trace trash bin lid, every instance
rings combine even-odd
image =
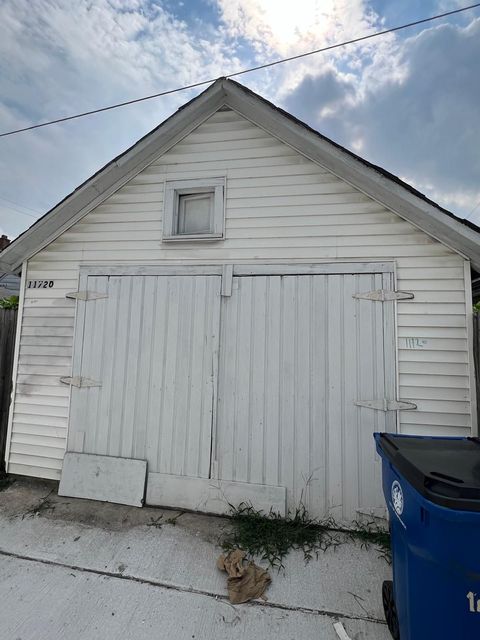
[[[459,510],[480,511],[480,438],[431,437],[399,435],[382,433],[375,435],[378,446],[398,471],[410,484],[426,498],[432,502],[448,508]]]

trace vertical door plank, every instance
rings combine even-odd
[[[252,300],[252,277],[239,279],[239,288],[240,296],[237,313],[238,338],[236,360],[236,392],[234,443],[234,470],[233,479],[242,482],[248,482],[249,423],[250,415],[252,344],[252,321],[253,317]]]
[[[295,438],[295,347],[297,340],[297,328],[295,322],[297,316],[296,309],[296,276],[286,276],[282,278],[283,282],[280,313],[281,317],[281,372],[280,391],[281,395],[280,436],[280,472],[281,484],[287,487],[287,504],[294,508],[295,502],[295,477],[294,460]]]
[[[116,335],[114,354],[114,375],[111,386],[112,392],[110,401],[109,444],[109,456],[122,456],[122,431],[123,417],[125,404],[128,400],[125,392],[126,386],[130,322],[130,314],[133,282],[131,276],[123,276],[119,279],[118,327]]]
[[[236,390],[238,365],[237,357],[238,353],[238,345],[239,291],[240,279],[234,277],[232,285],[232,296],[222,298],[220,350],[219,366],[218,407],[217,411],[215,460],[218,465],[218,476],[222,479],[234,480],[234,451],[236,416],[237,396]]]
[[[169,338],[168,332],[169,328],[168,322],[169,310],[168,282],[166,278],[155,278],[155,305],[153,311],[153,317],[154,335],[152,341],[152,365],[150,383],[150,401],[148,409],[148,427],[146,437],[146,458],[150,470],[158,470],[160,466],[160,451],[161,435],[163,427],[163,412],[165,389],[165,379],[167,374],[165,366],[166,354],[166,344]]]
[[[108,455],[110,451],[109,443],[112,424],[111,423],[112,399],[115,378],[119,374],[116,361],[118,333],[121,320],[119,311],[120,291],[121,282],[119,278],[110,278],[108,285],[108,297],[106,304],[102,361],[102,387],[100,393],[95,444],[95,453],[102,455]]]
[[[350,514],[355,513],[358,505],[359,432],[358,415],[358,408],[355,404],[358,398],[358,381],[362,373],[358,360],[357,309],[358,300],[352,297],[358,290],[358,276],[347,274],[343,276],[343,322],[342,331],[344,348],[343,353],[343,368],[344,374],[342,403],[343,407],[343,423],[342,427],[343,453],[342,459],[344,488],[343,495],[343,517],[348,518]]]
[[[207,328],[205,345],[202,349],[202,360],[204,364],[204,374],[202,378],[202,416],[201,431],[199,435],[199,440],[202,444],[198,461],[198,476],[203,477],[212,477],[212,463],[216,445],[217,430],[216,429],[218,400],[218,391],[220,326],[221,318],[220,312],[221,296],[221,278],[210,276],[206,278],[207,284],[207,294],[205,298],[205,317],[204,324]],[[192,415],[192,421],[196,416]],[[218,469],[215,468],[215,476]]]
[[[154,338],[155,326],[154,322],[156,299],[156,277],[145,277],[143,285],[143,298],[140,322],[141,322],[140,331],[139,351],[133,425],[133,438],[132,457],[139,459],[146,459],[146,444],[151,396],[152,378],[151,374],[152,364],[152,346]]]
[[[294,499],[296,504],[307,504],[310,491],[311,476],[313,471],[310,467],[310,445],[312,401],[310,394],[310,384],[312,369],[312,359],[310,335],[310,311],[312,300],[312,288],[313,276],[295,277],[296,298],[294,323],[295,327],[293,386],[294,402],[293,441],[294,439],[293,460],[295,490]]]
[[[265,420],[265,379],[268,356],[266,352],[266,277],[257,277],[252,280],[252,340],[250,394],[249,437],[248,466],[248,482],[264,484],[264,448],[266,443],[264,438]]]
[[[173,440],[173,427],[175,423],[175,411],[177,376],[177,369],[179,342],[179,317],[180,295],[178,277],[171,277],[168,282],[168,305],[169,311],[166,321],[168,325],[168,339],[165,345],[165,358],[164,362],[165,372],[164,403],[161,417],[160,460],[159,467],[163,473],[172,473],[171,467]]]
[[[280,444],[280,421],[282,397],[280,388],[281,368],[281,359],[282,349],[280,332],[281,318],[280,314],[281,308],[281,296],[282,278],[278,276],[266,278],[266,307],[265,311],[266,329],[265,342],[266,348],[265,377],[264,394],[265,412],[264,419],[265,439],[263,455],[264,475],[263,482],[268,485],[278,486],[280,482],[280,476],[279,461],[281,453]]]
[[[206,437],[204,419],[205,405],[211,397],[209,391],[210,383],[209,376],[205,370],[208,365],[207,349],[199,349],[198,345],[209,342],[209,330],[207,323],[211,301],[209,282],[203,278],[199,279],[194,282],[190,314],[190,321],[188,338],[191,356],[188,365],[188,369],[190,376],[188,396],[187,414],[185,420],[186,427],[184,436],[183,453],[183,467],[185,475],[196,477],[205,472],[208,461],[202,459],[202,441]]]
[[[129,325],[125,385],[123,392],[125,397],[121,425],[121,457],[132,458],[133,454],[134,433],[136,428],[135,417],[136,397],[142,382],[138,380],[139,368],[142,323],[141,320],[144,309],[144,296],[145,278],[137,277],[132,277],[132,283],[129,313]]]
[[[169,472],[178,475],[185,475],[184,464],[187,440],[187,431],[188,409],[191,395],[190,374],[192,359],[192,350],[196,348],[192,342],[194,321],[194,304],[195,286],[193,278],[177,277],[179,291],[177,353],[176,360],[176,375],[174,393],[174,412],[172,428],[171,461]],[[202,416],[197,416],[197,425],[201,420]]]
[[[325,412],[326,402],[326,382],[328,378],[327,347],[327,310],[325,306],[327,277],[322,275],[312,277],[312,281],[310,333],[311,356],[310,385],[311,409],[310,424],[310,446],[309,465],[310,481],[307,494],[309,511],[317,515],[324,515],[328,508],[327,488],[328,482],[328,467],[326,455],[327,447],[327,424]]]
[[[335,518],[341,519],[343,511],[343,470],[342,466],[343,448],[342,430],[343,408],[341,401],[343,384],[344,350],[343,338],[341,329],[344,323],[342,302],[343,294],[343,276],[339,275],[328,276],[326,289],[327,319],[327,356],[328,368],[326,409],[328,429],[328,445],[326,454],[329,472],[328,477],[329,513]]]

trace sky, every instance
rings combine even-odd
[[[255,0],[4,0],[0,4],[0,132],[100,107],[227,74],[467,5],[465,0]],[[242,76],[238,80],[340,144],[402,178],[447,209],[480,225],[480,8],[445,19]],[[0,233],[14,238],[93,173],[203,90],[196,89],[41,129],[0,138]]]

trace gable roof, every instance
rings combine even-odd
[[[1,255],[0,270],[15,271],[28,259],[51,242],[73,224],[102,202],[157,158],[166,152],[224,105],[231,108],[269,133],[379,202],[436,239],[470,259],[473,267],[480,271],[480,228],[466,220],[462,220],[389,172],[365,160],[331,140],[242,85],[230,79],[220,78],[198,96],[184,105],[175,113],[124,152],[115,158],[77,188],[37,221],[6,248]]]

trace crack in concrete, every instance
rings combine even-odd
[[[172,590],[183,593],[189,593],[212,598],[218,601],[229,603],[228,595],[218,594],[211,591],[176,585],[169,583],[118,572],[89,568],[53,560],[38,558],[0,549],[0,556],[3,556],[50,566],[62,568],[85,573],[143,584],[150,586]],[[345,619],[358,620],[378,624],[386,625],[386,621],[369,616],[358,616],[344,613],[298,606],[292,606],[284,604],[258,600],[254,600],[244,604],[251,606],[257,606],[315,615],[324,616],[336,619]]]

